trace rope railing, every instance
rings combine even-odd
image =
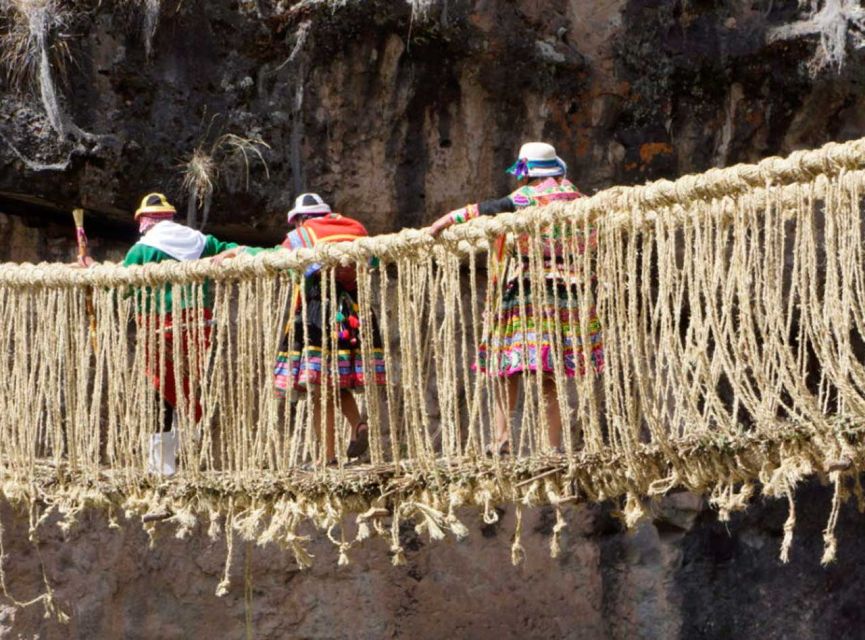
[[[791,187],[782,191],[790,201],[802,183],[814,182],[820,177],[830,179],[865,168],[865,138],[844,143],[829,143],[818,149],[797,151],[785,158],[771,157],[753,165],[741,164],[722,169],[712,169],[702,174],[684,176],[675,181],[660,180],[641,186],[611,188],[572,203],[531,208],[490,218],[480,218],[445,232],[438,242],[422,230],[406,229],[400,232],[359,239],[351,243],[323,244],[311,249],[263,254],[216,266],[207,261],[156,264],[123,268],[107,263],[85,271],[70,269],[64,264],[41,263],[37,265],[6,263],[0,269],[0,285],[15,288],[81,286],[139,286],[200,281],[204,279],[231,280],[271,274],[287,269],[302,270],[315,263],[331,266],[376,258],[392,261],[404,257],[419,257],[441,245],[465,254],[486,248],[488,241],[506,232],[518,233],[529,230],[535,225],[566,219],[574,221],[593,220],[615,214],[613,224],[633,225],[635,220],[632,208],[638,206],[637,224],[648,224],[660,209],[680,207],[676,217],[681,217],[690,203],[756,195],[759,200],[765,199],[764,188]]]
[[[492,522],[496,503],[549,504],[557,510],[556,551],[564,505],[581,501],[621,500],[627,522],[637,522],[650,498],[680,487],[707,495],[723,516],[745,506],[758,483],[766,495],[791,499],[795,484],[813,473],[828,473],[836,485],[836,504],[863,462],[861,438],[865,410],[865,279],[860,201],[865,177],[865,139],[668,181],[606,191],[569,203],[474,220],[446,231],[437,240],[421,229],[296,251],[274,251],[223,262],[179,262],[128,268],[107,264],[85,270],[56,265],[4,265],[0,271],[0,486],[7,499],[73,516],[85,505],[100,505],[165,518],[186,529],[200,516],[247,539],[280,542],[308,564],[298,527],[310,520],[337,545],[343,563],[352,545],[375,533],[389,539],[394,561],[401,562],[400,522],[409,520],[433,538],[465,534],[458,508],[474,504]],[[178,441],[177,474],[169,477],[153,472],[152,439],[170,426]],[[348,303],[338,278],[346,266],[356,273],[357,288]],[[368,426],[369,451],[355,458],[357,424]],[[288,373],[287,398],[274,393],[277,363]],[[315,263],[322,267],[313,290],[302,274]],[[296,366],[306,366],[307,384],[293,384]],[[834,539],[828,527],[826,562],[834,557]],[[793,519],[785,530],[783,557],[789,552]],[[347,512],[357,516],[354,530],[343,522]],[[177,410],[162,401],[169,390]],[[171,298],[171,323],[162,311]]]

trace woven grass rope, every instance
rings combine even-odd
[[[0,275],[0,490],[6,499],[31,513],[32,533],[54,512],[69,522],[86,507],[146,516],[146,527],[175,525],[181,535],[203,521],[213,537],[285,546],[303,567],[313,561],[306,547],[309,523],[336,545],[340,564],[349,562],[353,547],[372,535],[387,538],[394,564],[405,561],[399,529],[407,521],[432,539],[468,534],[458,514],[471,505],[493,522],[496,504],[551,505],[557,512],[551,551],[557,553],[567,504],[617,500],[630,526],[648,512],[652,498],[680,488],[706,495],[724,519],[758,491],[791,503],[780,557],[787,560],[795,523],[794,489],[805,477],[825,473],[836,486],[832,514],[826,530],[824,563],[836,557],[834,529],[841,500],[859,492],[855,481],[865,458],[865,277],[860,202],[865,173],[865,139],[643,186],[610,189],[575,202],[473,220],[433,238],[420,229],[303,250],[246,256],[218,265],[205,261],[126,268],[108,264],[80,271],[56,264],[2,265]],[[382,333],[389,384],[357,393],[371,426],[369,461],[347,461],[348,426],[336,429],[337,466],[327,466],[308,397],[280,400],[272,391],[272,371],[298,277],[312,263],[323,264],[323,296],[334,295],[333,270],[352,264],[358,273],[358,306],[367,357],[373,313]],[[524,374],[510,431],[511,457],[487,456],[495,405],[508,393],[508,385],[473,368],[505,283],[489,249],[501,235],[530,247],[522,278],[536,293],[545,287],[541,236],[554,227],[575,243],[564,252],[568,296],[583,320],[594,306],[602,325],[606,358],[603,373],[569,377],[559,364],[548,378]],[[178,381],[187,375],[205,414],[196,424],[190,400],[179,407],[180,458],[176,477],[164,478],[147,474],[145,442],[162,424],[164,410],[145,371],[173,362]],[[211,341],[192,339],[188,352],[167,341],[153,314],[136,312],[136,298],[172,293],[176,305],[201,303],[207,280],[215,293]],[[551,451],[541,385],[553,383],[564,422],[563,452]],[[518,529],[511,554],[516,562],[523,556]],[[95,313],[95,338],[91,337],[87,297]],[[230,555],[220,593],[229,588]],[[591,233],[598,243],[576,245]],[[339,396],[332,387],[320,402]]]

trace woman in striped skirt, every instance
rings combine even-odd
[[[493,287],[502,281],[501,296],[495,303],[489,329],[478,349],[477,371],[506,381],[504,397],[496,400],[494,446],[501,456],[510,452],[510,416],[515,408],[519,381],[524,373],[540,374],[551,448],[561,450],[562,422],[553,374],[556,368],[555,355],[563,359],[562,368],[566,377],[585,375],[589,369],[599,373],[603,368],[603,344],[600,324],[593,305],[588,306],[587,335],[582,335],[583,323],[578,312],[580,304],[576,275],[565,268],[565,252],[580,253],[596,244],[596,236],[591,232],[588,238],[573,234],[564,228],[552,227],[542,233],[544,290],[533,295],[529,268],[531,237],[526,235],[518,237],[510,249],[504,236],[495,243]],[[508,170],[519,182],[519,188],[508,196],[469,205],[451,212],[437,220],[429,230],[434,236],[446,228],[482,215],[490,215],[574,200],[582,196],[566,176],[566,166],[550,144],[534,142],[522,145],[518,159]]]

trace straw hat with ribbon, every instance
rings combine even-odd
[[[567,165],[556,153],[555,149],[552,145],[541,142],[530,142],[522,145],[519,152],[517,161],[506,170],[517,178],[528,177],[532,178],[539,177],[552,177],[566,175]]]

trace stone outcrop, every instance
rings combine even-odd
[[[55,215],[81,203],[102,221],[125,221],[143,191],[163,188],[185,211],[190,196],[182,181],[183,166],[197,148],[217,159],[208,229],[243,240],[272,243],[285,231],[283,214],[300,189],[318,189],[339,209],[364,218],[375,233],[428,223],[436,214],[474,199],[505,193],[512,187],[505,172],[522,140],[538,137],[555,142],[575,181],[587,191],[742,162],[863,134],[861,54],[851,48],[844,67],[812,72],[817,35],[778,36],[802,14],[797,2],[702,2],[530,0],[368,0],[243,1],[99,3],[77,0],[65,4],[65,14],[45,27],[56,104],[48,104],[37,64],[15,84],[0,80],[0,209],[7,213]],[[268,171],[255,155],[244,158],[213,146],[227,132],[261,143]],[[47,114],[59,111],[66,121],[61,138]],[[22,17],[7,7],[7,18]]]

